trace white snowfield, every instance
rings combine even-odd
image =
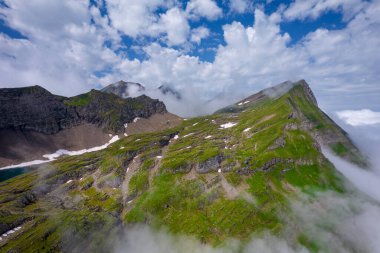
[[[213,137],[210,135],[206,136],[205,139],[208,139]]]
[[[221,129],[225,129],[230,128],[236,125],[237,125],[237,123],[229,122],[228,123],[220,125]]]
[[[12,165],[0,168],[0,170],[2,170],[20,167],[24,167],[41,164],[53,161],[63,155],[74,156],[97,151],[102,150],[106,148],[111,144],[115,142],[120,139],[118,135],[116,135],[111,138],[108,143],[104,144],[105,145],[95,147],[88,149],[84,149],[76,151],[70,151],[62,149],[59,150],[54,153],[50,154],[46,154],[42,156],[48,160],[36,160],[28,162],[21,163],[16,165]]]
[[[93,152],[105,149],[106,148],[111,144],[119,140],[119,138],[116,134],[116,136],[113,136],[109,142],[101,146],[95,147],[88,149],[84,149],[76,151],[70,151],[62,149],[59,150],[52,154],[47,154],[42,157],[49,159],[50,160],[54,160],[59,157],[63,155],[73,156],[77,155],[81,155],[86,153]]]

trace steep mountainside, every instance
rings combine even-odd
[[[11,128],[23,130],[30,130],[47,134],[54,134],[61,130],[83,123],[91,123],[111,131],[118,132],[122,132],[124,123],[132,122],[134,118],[139,117],[147,118],[155,113],[163,113],[167,112],[164,104],[158,100],[154,100],[146,96],[123,99],[117,96],[94,90],[81,95],[69,98],[54,95],[39,86],[34,86],[23,88],[0,89],[0,112],[2,116],[0,119],[0,129]]]
[[[155,228],[166,228],[170,233],[191,235],[204,243],[217,246],[230,238],[238,239],[243,242],[253,235],[266,231],[285,239],[292,245],[301,244],[312,252],[328,252],[324,243],[306,233],[291,208],[290,200],[303,195],[314,197],[323,192],[333,192],[339,196],[349,192],[342,177],[320,151],[320,143],[330,145],[339,155],[364,165],[364,159],[342,130],[319,109],[309,87],[304,81],[292,84],[288,83],[285,90],[282,85],[274,89],[280,92],[274,96],[267,91],[254,95],[219,113],[187,120],[177,127],[149,134],[137,134],[126,137],[115,143],[105,150],[74,157],[63,158],[32,172],[17,177],[0,184],[0,234],[8,233],[0,242],[1,251],[24,252],[110,252],[113,248],[113,240],[136,224],[147,224]],[[334,227],[326,227],[333,231]]]
[[[57,96],[38,86],[22,88],[0,89],[0,138],[1,142],[0,153],[0,167],[33,159],[39,158],[44,154],[60,149],[82,149],[104,144],[110,139],[108,134],[121,134],[125,132],[125,123],[132,123],[135,118],[148,118],[156,114],[167,114],[166,107],[162,102],[150,98],[144,95],[134,98],[123,99],[115,95],[93,90],[87,93],[70,98]]]

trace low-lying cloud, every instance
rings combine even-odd
[[[346,124],[353,126],[360,126],[371,125],[380,124],[380,112],[376,112],[368,109],[364,109],[360,110],[346,110],[337,112],[337,116],[342,120],[344,120]]]
[[[292,223],[287,223],[284,228],[284,232],[280,237],[266,232],[253,235],[251,241],[243,242],[231,239],[226,241],[220,246],[215,248],[188,236],[170,234],[165,230],[154,230],[145,225],[126,229],[124,234],[116,244],[113,252],[118,253],[136,252],[143,253],[259,253],[308,253],[312,252],[297,241],[298,234],[303,234],[318,246],[319,252],[341,252],[347,253],[362,252],[375,253],[380,252],[380,229],[373,221],[380,219],[380,207],[358,194],[350,195],[341,195],[331,192],[324,192],[312,197],[301,194],[300,198],[290,201],[292,211],[295,217]]]
[[[146,226],[138,226],[127,231],[123,240],[116,245],[114,253],[121,253],[134,252],[145,253],[224,253],[233,253],[237,252],[246,253],[275,253],[279,252],[286,253],[307,253],[308,251],[302,246],[291,246],[284,240],[269,234],[265,234],[258,236],[247,244],[243,245],[239,242],[235,240],[229,240],[222,246],[214,248],[207,244],[203,244],[199,241],[191,237],[173,235],[163,230],[155,231]]]

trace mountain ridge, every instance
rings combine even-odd
[[[243,243],[252,236],[268,232],[285,239],[292,245],[301,245],[313,252],[328,251],[326,244],[303,231],[300,222],[292,211],[291,200],[304,196],[314,199],[324,192],[331,192],[338,195],[348,195],[352,193],[345,180],[321,152],[319,141],[339,141],[346,152],[335,152],[348,160],[357,149],[340,128],[317,107],[305,86],[300,83],[280,96],[263,98],[262,94],[250,97],[260,99],[243,104],[236,103],[237,111],[227,111],[186,120],[176,127],[148,134],[135,134],[122,138],[104,150],[83,155],[61,158],[37,170],[0,183],[0,234],[21,227],[0,243],[0,249],[36,252],[43,250],[71,252],[111,252],[114,246],[108,244],[137,224],[145,224],[153,228],[165,228],[169,233],[192,236],[206,245],[218,246],[231,238]],[[334,226],[326,227],[334,233]]]
[[[121,135],[126,134],[126,124],[132,124],[135,118],[147,119],[155,115],[162,115],[154,120],[160,126],[157,130],[165,127],[164,123],[177,124],[179,117],[169,114],[164,103],[156,99],[152,99],[144,95],[134,98],[121,98],[116,95],[94,90],[72,97],[56,96],[40,86],[32,86],[21,88],[10,88],[0,89],[0,140],[3,144],[0,148],[0,167],[17,164],[35,159],[41,159],[43,155],[55,152],[60,149],[80,150],[102,145],[108,142],[110,135]]]

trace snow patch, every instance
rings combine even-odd
[[[174,136],[174,140],[176,140],[180,137],[177,135],[176,135]]]
[[[4,233],[0,236],[0,241],[4,240],[3,239],[2,237],[6,237],[16,232],[21,229],[21,226],[19,226],[15,228],[8,231]]]
[[[249,103],[250,101],[247,100],[247,101],[240,102],[238,105],[239,106]]]
[[[126,133],[124,133],[124,136],[127,137],[129,135]]]
[[[42,156],[48,160],[36,160],[15,165],[12,165],[0,168],[0,170],[15,168],[20,167],[24,167],[41,164],[53,161],[63,155],[74,156],[97,151],[102,150],[106,148],[111,144],[115,142],[120,139],[118,135],[114,136],[109,141],[109,142],[101,146],[94,147],[89,149],[84,149],[76,151],[70,151],[62,149],[56,151],[55,153],[42,155]]]
[[[142,139],[136,139],[135,142],[137,142],[141,140]]]
[[[204,138],[207,139],[208,139],[212,137],[213,136],[209,135]]]
[[[242,132],[247,132],[251,130],[251,128],[247,128]]]
[[[195,133],[190,133],[184,136],[183,137],[183,138],[193,135]]]
[[[141,118],[137,117],[132,121],[135,123]]]
[[[237,123],[229,122],[228,123],[220,125],[221,129],[225,129],[230,128],[236,125],[237,125]]]
[[[124,126],[124,128],[127,128],[128,124],[129,123],[125,123]]]
[[[156,156],[157,159],[161,159],[163,157],[161,156]]]
[[[219,167],[218,172],[219,173],[223,172],[222,171]]]
[[[191,126],[196,126],[199,122],[195,123]]]
[[[69,180],[65,183],[67,184],[71,183],[73,180]]]
[[[115,135],[117,136],[112,137],[110,141],[107,143],[101,146],[94,147],[89,149],[84,149],[76,151],[70,151],[62,149],[59,150],[52,154],[48,154],[42,156],[50,160],[54,160],[63,155],[73,156],[77,155],[81,155],[85,153],[88,153],[97,151],[102,150],[106,148],[111,144],[119,140],[119,136]]]
[[[123,145],[121,148],[120,146],[120,150],[124,149],[125,147]]]

